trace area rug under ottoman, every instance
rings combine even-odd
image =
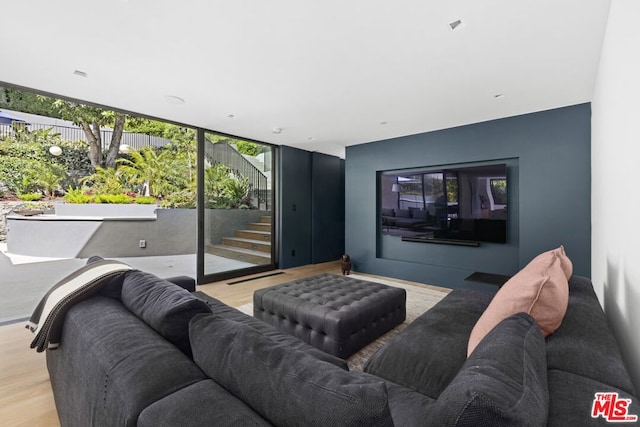
[[[253,311],[255,317],[273,325],[282,331],[294,336],[325,352],[345,359],[404,321],[406,316],[406,290],[350,277],[331,274],[321,274],[255,291],[253,299]]]

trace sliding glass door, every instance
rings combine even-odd
[[[199,199],[198,222],[199,226],[198,283],[205,283],[251,273],[269,270],[275,268],[273,190],[272,186],[274,150],[272,146],[206,131],[199,131],[198,136],[199,167],[198,171]]]

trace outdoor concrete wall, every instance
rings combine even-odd
[[[106,257],[127,257],[189,254],[196,253],[197,241],[196,227],[197,218],[195,209],[157,209],[157,219],[108,219],[87,217],[75,220],[55,215],[45,215],[30,217],[23,217],[15,215],[7,217],[8,226],[7,245],[9,253],[33,256],[69,258],[83,258],[95,255]],[[140,240],[146,240],[146,248],[139,248]]]
[[[0,203],[0,242],[5,242],[7,233],[7,225],[6,216],[11,213],[12,210],[25,202],[19,201],[4,201]]]
[[[93,220],[77,221],[53,219],[51,215],[41,216],[25,217],[12,214],[7,216],[7,251],[12,254],[40,257],[75,258],[102,224],[102,220]]]
[[[195,209],[156,209],[154,217],[144,216],[134,217],[131,212],[124,212],[131,216],[109,217],[42,215],[28,217],[13,215],[7,216],[8,228],[7,244],[9,253],[29,256],[71,258],[87,258],[95,255],[105,257],[132,257],[195,254],[197,250],[197,214]],[[205,210],[205,219],[207,226],[205,233],[205,244],[220,244],[223,237],[234,236],[234,231],[247,229],[249,223],[258,222],[261,216],[271,215],[271,211],[251,210]],[[145,240],[146,248],[140,248],[140,240]],[[79,211],[69,211],[77,215]],[[115,210],[108,215],[116,215]],[[125,205],[109,205],[113,207]],[[102,215],[108,213],[103,210]]]
[[[106,257],[127,257],[195,254],[197,246],[197,217],[195,209],[158,209],[156,212],[157,220],[132,220],[104,221],[100,227],[79,253],[77,257],[89,257],[95,255]],[[139,248],[139,240],[146,240],[146,248]]]

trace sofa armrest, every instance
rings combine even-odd
[[[275,341],[281,343],[285,343],[293,350],[300,350],[310,354],[320,360],[326,361],[343,369],[348,371],[348,366],[346,361],[316,348],[293,336],[285,333],[279,330],[273,326],[261,320],[246,314],[234,308],[227,305],[221,301],[206,294],[198,290],[194,295],[206,302],[214,313],[229,319],[243,323],[259,331],[266,336]]]
[[[502,321],[484,337],[451,383],[442,393],[436,402],[430,423],[439,426],[478,426],[483,425],[497,427],[524,426],[545,426],[547,422],[549,402],[549,394],[547,380],[547,369],[544,338],[534,319],[525,313],[518,313]]]
[[[573,275],[569,281],[569,302],[565,316],[556,332],[548,337],[546,346],[549,369],[564,371],[612,386],[633,395],[635,391],[628,372],[625,366],[616,340],[608,325],[606,317],[595,293],[591,281],[587,278]]]
[[[180,275],[182,276],[177,276],[171,277],[164,279],[175,284],[185,289],[190,292],[194,292],[196,287],[196,283],[194,278],[184,275]]]
[[[80,426],[103,425],[134,426],[140,412],[152,403],[175,391],[207,378],[203,372],[182,352],[169,342],[163,339],[145,323],[128,310],[116,299],[96,295],[73,306],[66,314],[60,346],[56,349],[46,351],[47,366],[60,423],[64,426]]]

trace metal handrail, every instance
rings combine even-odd
[[[215,143],[205,137],[205,158],[212,164],[223,164],[228,167],[235,173],[243,177],[248,178],[251,186],[251,194],[258,202],[258,207],[264,204],[265,210],[269,210],[269,194],[266,175],[230,145],[224,142],[219,142]]]

